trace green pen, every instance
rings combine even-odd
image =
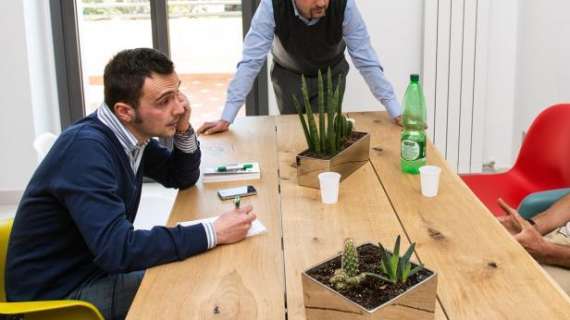
[[[217,172],[233,172],[237,171],[250,169],[253,168],[253,164],[249,163],[247,163],[240,165],[241,164],[236,165],[218,166],[216,169]]]
[[[240,202],[241,200],[239,195],[235,197],[234,200],[235,209],[239,209],[240,207]]]

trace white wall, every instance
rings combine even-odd
[[[496,161],[496,168],[501,169],[511,168],[519,151],[523,135],[539,112],[553,104],[563,102],[570,102],[570,14],[570,2],[563,0],[535,1],[530,0],[505,0],[501,1],[491,1],[490,38],[488,60],[488,72],[487,103],[485,125],[484,162]]]
[[[3,150],[0,154],[0,191],[6,194],[15,190],[23,189],[28,181],[34,168],[36,161],[35,153],[32,147],[32,142],[35,134],[34,130],[30,80],[29,78],[23,3],[22,1],[0,1],[0,43],[2,43],[2,50],[0,62],[0,116],[0,144]]]
[[[56,133],[60,131],[52,44],[48,2],[44,1],[26,0],[22,1],[0,1],[0,42],[3,46],[0,56],[0,87],[0,144],[5,151],[0,153],[0,203],[16,203],[29,180],[36,166],[37,158],[32,144],[36,134],[48,131]]]
[[[544,1],[522,0],[520,4],[520,14],[518,38],[518,56],[517,63],[515,109],[513,143],[514,154],[518,153],[521,141],[522,133],[527,130],[533,120],[540,112],[550,105],[562,102],[570,103],[570,0],[554,0]]]
[[[422,49],[423,19],[423,2],[419,0],[408,0],[406,1],[357,1],[358,8],[366,24],[373,46],[384,69],[385,74],[394,87],[395,92],[400,102],[408,83],[410,73],[420,73],[423,53]],[[343,107],[343,111],[363,111],[367,110],[380,111],[386,110],[372,95],[366,83],[352,62],[347,52],[346,54],[350,67]],[[269,80],[269,106],[270,114],[279,114],[276,104],[272,86]]]

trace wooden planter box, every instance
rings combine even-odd
[[[326,260],[302,273],[302,280],[306,318],[308,320],[358,320],[362,319],[395,320],[434,320],[437,285],[437,274],[432,270],[430,275],[398,296],[371,310],[368,309],[350,300],[332,288],[322,283],[310,276],[307,271],[326,263],[339,257],[341,255],[338,255]]]
[[[310,152],[306,150],[296,156],[297,174],[298,185],[320,189],[318,175],[323,172],[332,171],[341,174],[341,181],[343,180],[369,160],[370,138],[370,133],[358,132],[356,131],[352,133],[353,139],[358,139],[336,155],[329,159],[320,159],[306,155]]]

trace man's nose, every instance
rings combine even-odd
[[[185,103],[184,99],[179,93],[175,99],[175,105],[174,112],[176,115],[183,114],[185,111],[185,106],[184,108]]]

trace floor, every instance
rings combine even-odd
[[[177,193],[177,189],[168,189],[157,183],[145,183],[143,186],[142,195],[138,213],[134,225],[135,229],[149,229],[156,225],[164,225],[166,222]],[[6,219],[14,217],[17,206],[15,205],[0,205],[0,219]]]

